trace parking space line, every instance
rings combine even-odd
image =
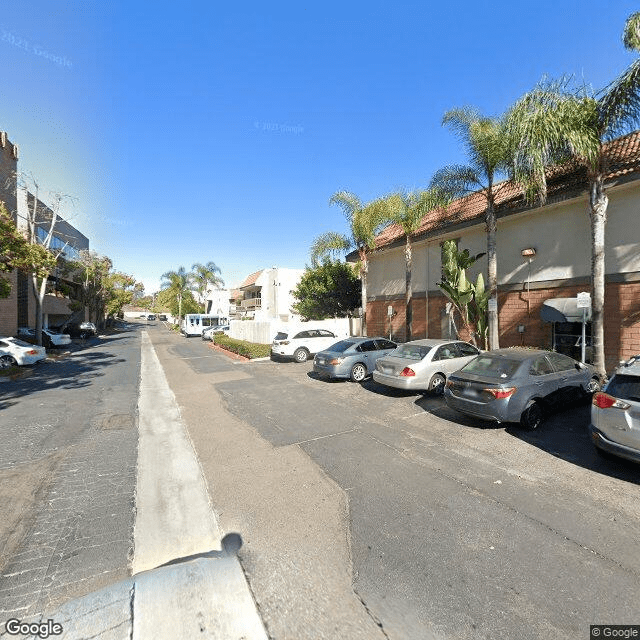
[[[353,432],[357,431],[357,429],[351,429],[346,431],[320,436],[306,440],[290,443],[290,445],[296,445],[303,444],[315,441],[322,439],[330,438],[335,436]]]

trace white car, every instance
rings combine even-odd
[[[70,335],[49,329],[42,328],[42,341],[44,346],[50,348],[63,346],[71,344],[71,339]],[[27,328],[18,328],[18,336],[26,336],[32,339],[35,339],[36,335],[35,329]]]
[[[30,344],[16,338],[10,337],[0,337],[0,368],[5,368],[10,366],[35,364],[37,362],[46,358],[46,351],[44,347]]]
[[[204,329],[202,335],[202,340],[213,340],[213,334],[218,332],[222,332],[228,334],[230,329],[230,325],[217,325]]]
[[[340,340],[333,332],[323,329],[308,329],[296,333],[292,336],[287,332],[278,332],[272,344],[271,351],[272,355],[288,358],[292,358],[297,362],[305,362],[310,356],[327,349]]]

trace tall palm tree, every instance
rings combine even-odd
[[[192,267],[192,274],[191,272],[192,281],[203,302],[205,314],[207,312],[206,305],[206,295],[209,285],[219,288],[224,286],[224,281],[220,276],[221,272],[220,268],[214,262],[210,261],[204,265],[200,263],[195,263]]]
[[[499,334],[497,304],[497,256],[496,241],[497,225],[495,207],[498,196],[508,183],[496,184],[496,179],[509,171],[509,148],[506,132],[506,122],[504,117],[497,118],[483,116],[475,109],[467,107],[449,110],[443,117],[443,124],[451,128],[465,146],[468,158],[468,164],[447,166],[435,173],[431,186],[439,188],[456,198],[476,192],[481,193],[486,202],[485,219],[487,237],[488,287],[490,297],[488,310],[489,342],[492,349],[499,348]]]
[[[572,89],[568,81],[543,82],[520,99],[510,114],[510,134],[515,141],[516,157],[524,180],[537,190],[543,202],[546,194],[546,176],[542,167],[543,161],[552,161],[568,157],[578,165],[586,168],[588,182],[591,234],[592,326],[592,345],[594,353],[594,367],[605,376],[604,335],[605,264],[605,236],[608,202],[604,180],[608,172],[606,143],[640,126],[640,57],[636,59],[622,74],[600,92],[595,93],[587,87]],[[640,52],[640,11],[628,17],[623,34],[623,43],[627,49]]]
[[[179,312],[178,321],[180,324],[182,317],[182,303],[184,295],[190,290],[192,284],[190,275],[183,266],[180,266],[177,271],[169,271],[162,274],[161,289],[170,291],[175,297],[178,303],[178,308]]]
[[[395,193],[387,198],[390,220],[401,226],[406,236],[405,253],[405,309],[406,341],[411,340],[413,335],[412,280],[412,243],[411,238],[419,228],[425,215],[435,209],[447,206],[451,200],[451,196],[436,187],[426,190],[407,193],[403,192]]]
[[[338,206],[342,209],[349,224],[350,235],[328,232],[315,239],[310,250],[312,264],[317,264],[320,259],[328,258],[355,248],[358,252],[360,263],[360,273],[362,284],[361,303],[363,311],[362,322],[362,335],[367,335],[366,316],[367,292],[368,254],[375,246],[375,240],[377,233],[387,220],[387,206],[384,199],[378,199],[364,206],[355,194],[345,191],[341,191],[334,194],[330,199],[329,204]]]

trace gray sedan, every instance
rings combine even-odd
[[[600,381],[595,369],[589,365],[578,362],[563,354],[540,350],[511,348],[494,350],[480,355],[471,361],[459,371],[449,377],[444,394],[447,405],[462,413],[486,420],[501,422],[519,422],[525,429],[536,429],[542,421],[545,410],[570,399],[590,394],[599,389]]]
[[[355,382],[361,382],[374,370],[379,357],[389,354],[396,348],[396,344],[382,337],[352,337],[340,341],[334,344],[327,349],[316,354],[313,367],[314,372],[322,376],[332,378],[349,378]]]
[[[378,360],[373,377],[376,382],[388,386],[409,391],[429,391],[437,394],[441,393],[448,376],[461,368],[481,352],[475,347],[468,343],[454,340],[432,339],[420,339],[400,345],[397,350],[382,359]]]

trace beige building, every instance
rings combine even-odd
[[[581,327],[580,314],[568,299],[575,299],[577,292],[590,292],[591,247],[589,208],[586,172],[578,170],[558,173],[550,180],[548,201],[544,207],[527,205],[517,191],[507,183],[498,184],[497,228],[498,298],[501,346],[527,345],[553,348],[578,356]],[[609,167],[606,183],[609,200],[606,239],[605,353],[608,369],[621,359],[640,352],[640,131],[607,144]],[[428,214],[413,239],[413,337],[441,337],[449,334],[451,328],[446,306],[447,302],[437,285],[441,278],[441,243],[448,238],[458,239],[458,246],[475,254],[486,251],[483,198],[475,193],[452,204],[446,212],[439,211]],[[368,279],[367,321],[369,334],[389,334],[389,328],[396,339],[404,339],[405,313],[405,237],[398,225],[391,225],[379,235],[376,249],[371,256]],[[474,279],[480,269],[486,277],[486,255],[468,273]],[[390,305],[395,315],[389,320],[387,312]]]

